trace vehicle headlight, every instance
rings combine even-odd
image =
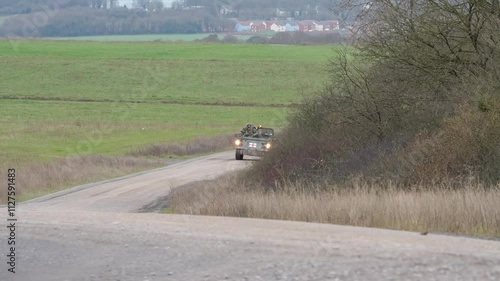
[[[242,140],[239,139],[235,140],[235,144],[236,146],[240,146],[241,145],[241,141]]]
[[[270,149],[271,147],[271,143],[266,143],[265,146],[266,149]]]

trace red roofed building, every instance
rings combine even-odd
[[[328,21],[323,21],[319,23],[323,25],[323,31],[327,31],[338,30],[339,28],[339,21],[337,20],[332,20]]]
[[[303,32],[316,31],[316,29],[317,25],[315,21],[311,20],[303,20],[305,21],[300,21],[298,24],[299,28],[299,31]]]
[[[260,32],[266,30],[266,26],[265,22],[255,22],[255,24],[254,22],[252,26],[251,24],[251,31],[254,32]]]
[[[277,21],[267,21],[265,22],[266,26],[266,29],[269,30],[277,32],[283,32],[285,31],[285,27],[284,25],[280,25]]]

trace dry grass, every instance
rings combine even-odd
[[[176,156],[189,156],[198,154],[216,152],[224,150],[231,146],[235,136],[231,135],[221,135],[206,137],[200,137],[189,143],[185,144],[154,144],[135,150],[130,154],[134,156],[152,156],[159,157],[175,155]]]
[[[87,183],[103,180],[128,174],[156,167],[161,164],[157,161],[149,160],[133,157],[116,157],[97,155],[91,156],[69,157],[48,163],[35,163],[18,166],[14,165],[12,167],[16,168],[16,200],[25,200],[63,189],[67,187]],[[7,168],[0,170],[0,179],[6,179]],[[0,193],[0,203],[6,203],[6,192]]]
[[[160,157],[169,155],[182,156],[186,156],[219,151],[223,150],[232,144],[232,135],[220,135],[215,136],[199,138],[187,144],[160,144],[150,145],[132,152],[130,156],[125,156],[115,157],[111,156],[95,155],[75,157],[67,157],[57,160],[49,162],[21,161],[10,161],[10,167],[16,168],[17,180],[17,186],[16,195],[18,200],[26,200],[77,185],[87,183],[103,180],[153,168],[161,165],[161,160],[146,159],[144,156],[153,156]],[[7,166],[1,164],[0,169],[0,178],[6,179]],[[0,193],[0,204],[6,202],[6,193]]]
[[[272,192],[259,191],[240,184],[234,175],[188,188],[176,190],[173,194],[171,207],[174,213],[205,215],[229,216],[314,222],[415,231],[424,231],[454,233],[482,236],[500,237],[500,186],[487,188],[477,183],[468,183],[461,189],[453,189],[443,186],[428,188],[416,187],[412,190],[403,190],[390,186],[372,186],[356,182],[351,188],[318,189],[311,193],[311,188],[295,185]]]

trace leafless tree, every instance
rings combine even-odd
[[[358,40],[358,46],[368,55],[378,58],[382,58],[415,67],[437,78],[448,77],[448,73],[456,77],[466,71],[476,75],[483,71],[490,71],[497,66],[498,48],[500,37],[500,6],[498,0],[377,0],[371,1],[347,0],[342,3],[344,8],[362,8],[354,27]]]
[[[134,0],[134,7],[144,9],[142,10],[155,11],[159,11],[163,9],[164,7],[164,5],[162,1],[160,0]]]
[[[113,8],[117,7],[118,3],[118,0],[88,0],[88,6],[94,9],[104,9]]]

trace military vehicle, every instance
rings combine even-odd
[[[242,133],[236,134],[236,138],[235,143],[236,147],[235,156],[236,160],[243,160],[244,155],[257,156],[261,157],[268,151],[271,149],[274,136],[274,130],[271,128],[264,128],[260,125],[251,135]]]

